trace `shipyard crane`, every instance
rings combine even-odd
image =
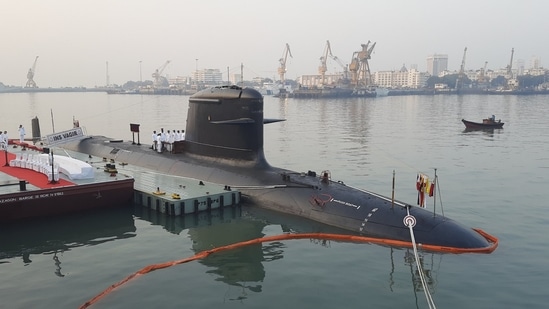
[[[320,58],[321,65],[319,67],[319,73],[321,76],[321,86],[325,86],[325,74],[327,71],[327,60],[328,56],[333,57],[329,41],[327,40],[323,55]]]
[[[457,91],[463,87],[464,72],[465,66],[466,57],[467,47],[465,47],[459,73],[458,74],[456,81],[455,89]]]
[[[351,80],[353,84],[357,87],[363,87],[365,88],[373,84],[371,78],[371,74],[369,65],[368,60],[371,59],[371,55],[376,44],[375,42],[370,46],[371,41],[365,44],[361,44],[362,50],[353,53],[351,63],[349,66],[349,70],[351,73]]]
[[[507,67],[507,74],[509,78],[513,78],[512,67],[513,58],[514,52],[514,48],[512,48],[511,52],[511,56],[509,64]]]
[[[279,60],[280,64],[280,68],[279,66],[278,71],[280,79],[281,84],[284,85],[285,83],[286,64],[288,55],[291,57],[293,57],[292,56],[289,45],[287,42],[281,58]]]
[[[37,86],[33,78],[34,78],[35,72],[38,56],[36,56],[32,68],[29,69],[27,75],[27,81],[25,87],[26,88],[37,88]]]
[[[515,79],[512,70],[513,57],[514,53],[514,48],[512,48],[511,52],[511,56],[509,64],[507,67],[507,89],[513,90],[514,89],[518,88],[519,84],[519,83],[518,79]]]
[[[481,68],[480,73],[478,78],[478,82],[481,83],[485,83],[486,81],[486,72],[488,60],[487,62],[486,60],[483,68]]]
[[[349,65],[349,69],[351,77],[351,81],[353,85],[356,85],[358,82],[358,72],[360,65],[358,57],[358,52],[354,52],[350,63]]]
[[[162,74],[164,70],[171,61],[169,60],[167,60],[162,66],[155,70],[155,71],[152,75],[152,76],[154,79],[153,83],[154,87],[158,87],[167,86],[166,84],[167,82],[166,78],[162,76]]]
[[[336,56],[331,56],[331,58],[335,61],[342,67],[343,71],[343,80],[348,80],[349,78],[349,72],[348,65],[343,64],[343,62]]]

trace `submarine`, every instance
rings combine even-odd
[[[418,244],[475,251],[493,247],[493,242],[480,230],[469,228],[445,216],[363,189],[355,188],[340,181],[333,181],[328,171],[318,173],[313,171],[299,172],[269,165],[264,153],[264,125],[285,120],[264,118],[263,97],[256,89],[233,86],[220,86],[202,90],[190,96],[185,131],[185,138],[176,149],[175,153],[158,153],[146,147],[102,136],[89,136],[81,140],[71,141],[60,146],[70,150],[110,159],[167,174],[193,178],[215,183],[239,190],[243,200],[249,200],[254,206],[302,217],[345,230],[357,235],[392,240],[409,244],[413,241]],[[413,223],[413,235],[408,225]]]

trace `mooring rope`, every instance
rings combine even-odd
[[[409,208],[410,207],[406,207],[407,212],[407,216],[403,218],[404,225],[408,227],[410,231],[411,242],[412,244],[415,260],[420,278],[422,284],[426,299],[430,309],[437,309],[433,299],[426,281],[420,261],[417,249],[417,245],[415,239],[413,228],[416,224],[416,220],[414,216],[410,215]]]

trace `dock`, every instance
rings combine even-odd
[[[209,211],[213,209],[220,209],[229,206],[235,206],[239,204],[241,195],[239,191],[234,191],[232,188],[189,178],[160,174],[155,172],[142,170],[135,172],[127,165],[123,165],[116,168],[126,174],[133,175],[135,180],[134,187],[135,191],[134,196],[134,203],[168,215],[175,216],[180,216],[203,211]]]
[[[52,148],[56,156],[66,156],[90,164],[99,176],[113,180],[123,178],[133,178],[133,200],[134,204],[149,208],[163,214],[171,216],[182,216],[215,209],[222,209],[226,207],[233,207],[241,203],[241,192],[230,187],[196,179],[158,173],[156,171],[120,162],[62,149]],[[25,180],[23,176],[10,176],[0,171],[0,199],[5,195],[22,191],[26,192],[36,190],[32,182]],[[30,143],[21,144],[17,141],[10,141],[9,153],[18,153],[22,151],[29,154],[41,154],[43,149]],[[67,176],[59,173],[59,177],[63,180]],[[47,177],[45,174],[37,177]],[[16,167],[14,171],[20,171]]]
[[[73,158],[89,162],[93,166],[114,166],[117,172],[134,178],[134,203],[151,209],[170,216],[179,216],[231,206],[235,206],[241,203],[241,192],[230,187],[204,181],[197,179],[171,175],[159,173],[152,170],[124,163],[91,156],[84,154],[68,151],[67,153]]]

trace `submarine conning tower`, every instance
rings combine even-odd
[[[189,105],[187,119],[185,141],[185,151],[189,154],[212,157],[218,159],[240,160],[255,165],[268,165],[264,156],[263,144],[264,146],[263,127],[265,122],[263,111],[263,96],[257,91],[251,88],[243,88],[236,86],[222,86],[206,89],[196,93],[189,98]],[[275,122],[281,120],[270,120],[266,122]]]

